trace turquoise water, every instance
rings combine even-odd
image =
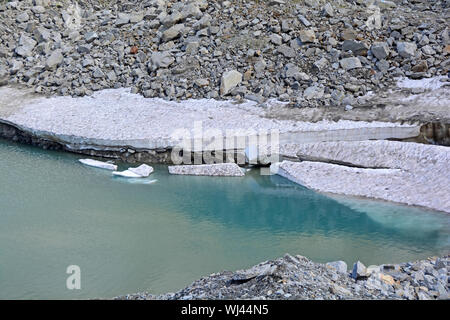
[[[110,172],[84,166],[77,161],[81,156],[59,152],[49,152],[36,148],[0,141],[0,299],[92,298],[113,296],[141,291],[160,293],[180,289],[200,277],[223,270],[234,270],[248,267],[265,260],[280,257],[286,253],[301,254],[319,262],[343,259],[349,264],[359,259],[367,265],[414,260],[448,252],[450,245],[450,215],[380,202],[320,195],[278,176],[260,176],[258,170],[251,170],[244,178],[228,178],[169,176],[165,166],[155,166],[155,172],[149,179],[133,180],[112,177]],[[66,289],[66,267],[77,264],[81,270],[81,290]]]

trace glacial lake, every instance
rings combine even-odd
[[[249,267],[260,262],[282,256],[286,253],[303,255],[317,262],[344,260],[350,267],[358,259],[366,265],[409,261],[447,253],[450,248],[450,218],[448,214],[376,201],[322,195],[295,184],[279,176],[262,176],[257,168],[247,172],[245,177],[209,177],[171,176],[164,165],[154,165],[155,171],[148,179],[131,179],[112,177],[110,171],[87,167],[76,161],[84,156],[61,152],[48,151],[0,140],[0,299],[54,299],[106,298],[143,291],[155,293],[171,292],[181,289],[200,277],[224,270],[235,270]],[[68,290],[66,286],[66,268],[71,265],[78,265],[81,271],[81,290]]]

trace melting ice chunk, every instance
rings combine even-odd
[[[141,166],[134,168],[128,168],[127,170],[119,172],[114,170],[113,175],[125,177],[130,178],[143,178],[147,177],[153,172],[153,168],[152,167],[145,164],[142,164]]]
[[[79,159],[80,162],[86,165],[99,168],[110,170],[117,170],[117,165],[112,164],[107,162],[97,161],[99,160],[87,159]]]
[[[143,177],[147,177],[154,171],[152,167],[148,165],[144,164],[143,164],[136,168],[128,168],[128,170]]]

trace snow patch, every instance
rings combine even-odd
[[[442,87],[447,83],[443,81],[440,80],[447,78],[442,76],[441,77],[437,77],[420,79],[416,80],[407,78],[402,78],[397,82],[397,86],[400,88],[412,89],[417,88],[429,89],[434,90],[438,89]]]

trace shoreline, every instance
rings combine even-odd
[[[62,150],[80,154],[131,163],[154,163],[173,164],[172,151],[186,141],[190,146],[183,145],[183,153],[189,152],[192,158],[214,150],[209,144],[209,139],[219,133],[223,143],[224,161],[229,161],[227,152],[231,152],[235,160],[245,158],[245,164],[259,162],[261,153],[255,158],[244,150],[251,147],[250,137],[255,135],[259,146],[260,137],[266,137],[267,149],[259,152],[276,156],[279,160],[269,159],[273,163],[279,161],[290,170],[278,169],[271,173],[277,173],[316,191],[385,200],[450,213],[450,190],[447,182],[450,177],[445,165],[450,161],[450,148],[428,144],[427,132],[429,124],[420,122],[409,123],[339,119],[335,121],[323,119],[319,121],[286,119],[272,115],[290,110],[279,101],[271,101],[268,110],[249,100],[239,104],[229,100],[225,101],[194,99],[178,102],[147,98],[131,93],[129,89],[109,89],[97,92],[91,97],[45,97],[12,87],[0,87],[0,136],[11,140],[34,145],[51,150]],[[228,147],[227,140],[231,137],[233,142],[243,138],[245,145]],[[280,149],[271,150],[272,132],[276,132],[275,143]],[[312,170],[303,170],[307,165]],[[446,90],[440,87],[435,90]],[[202,135],[198,138],[199,129]]]
[[[114,297],[115,300],[225,300],[229,299],[238,300],[275,300],[279,299],[300,300],[311,300],[396,299],[419,300],[450,299],[450,291],[448,285],[448,278],[450,274],[450,254],[442,256],[402,263],[365,266],[359,261],[354,264],[353,268],[348,269],[346,263],[342,261],[337,261],[326,263],[316,263],[300,255],[292,256],[287,253],[284,257],[263,262],[250,268],[233,272],[225,271],[211,274],[195,281],[190,285],[174,293],[155,295],[147,292],[130,294]]]

